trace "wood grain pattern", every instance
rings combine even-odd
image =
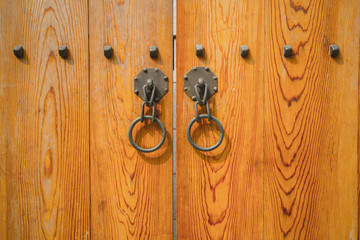
[[[358,148],[358,110],[359,22],[359,1],[330,1],[268,1],[266,7],[266,39],[265,116],[265,132],[264,158],[266,169],[264,173],[264,197],[268,202],[264,206],[264,237],[271,239],[358,239],[358,198],[357,194],[358,182],[357,160]],[[329,57],[329,45],[334,43],[340,45],[341,53],[335,60]],[[293,45],[295,56],[286,60],[282,55],[283,44]]]
[[[209,154],[205,154],[191,150],[186,138],[186,125],[194,115],[193,104],[182,91],[182,80],[178,80],[177,159],[177,230],[179,239],[358,239],[358,99],[359,59],[359,1],[280,1],[272,0],[252,2],[219,0],[215,1],[202,1],[188,0],[178,2],[177,63],[177,76],[183,76],[192,66],[207,65],[219,76],[219,91],[210,102],[214,113],[223,124],[227,135],[221,149]],[[208,145],[216,141],[217,134],[214,125],[208,126],[205,121],[204,126],[193,131],[193,137],[199,144]],[[328,50],[331,43],[339,44],[342,54],[336,60],[329,57]],[[203,43],[207,52],[205,58],[196,59],[194,48],[197,43]],[[243,43],[250,46],[251,55],[248,60],[240,59],[239,48]],[[293,45],[295,56],[286,60],[282,55],[283,44]]]
[[[177,138],[177,233],[178,239],[261,239],[263,223],[262,197],[263,140],[264,56],[263,52],[264,40],[264,2],[258,1],[202,0],[186,0],[177,2]],[[210,108],[214,116],[220,120],[225,130],[225,136],[224,141],[218,149],[209,153],[204,153],[194,150],[188,142],[186,136],[186,128],[191,119],[195,116],[194,103],[184,94],[182,76],[194,66],[208,66],[218,77],[219,91],[210,100]],[[209,124],[205,119],[200,126],[194,124],[192,131],[193,140],[202,146],[209,146],[214,144],[219,137],[219,131],[214,123]],[[205,48],[205,57],[197,58],[195,54],[195,44],[203,44]],[[250,47],[250,56],[244,60],[240,55],[240,47],[244,44]]]
[[[140,116],[140,111],[142,100],[134,94],[133,85],[133,78],[145,67],[156,67],[163,71],[169,78],[170,83],[172,78],[173,53],[172,38],[172,0],[132,1],[108,0],[102,1],[96,0],[90,2],[90,76],[91,174],[91,207],[92,211],[91,234],[92,239],[172,239],[172,104],[171,83],[169,87],[169,92],[157,106],[157,114],[166,127],[167,133],[167,139],[160,150],[145,155],[137,151],[130,145],[127,135],[128,129],[132,121]],[[161,129],[148,122],[135,127],[134,134],[135,141],[141,146],[146,147],[154,146],[160,139]],[[115,54],[114,58],[109,60],[104,57],[103,52],[104,45],[111,45],[114,49]],[[159,49],[159,57],[154,60],[149,57],[149,49],[150,45],[157,45]]]
[[[90,228],[89,152],[88,51],[88,10],[87,1],[52,1],[48,0],[38,1],[17,0],[11,1],[2,0],[0,11],[0,54],[2,58],[0,66],[0,178],[0,239],[88,239]],[[13,55],[13,46],[23,44],[27,55],[21,61]],[[71,53],[68,60],[61,59],[57,52],[59,46],[64,44],[68,46]]]

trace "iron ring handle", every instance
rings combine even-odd
[[[143,119],[140,117],[139,117],[133,121],[130,126],[128,133],[128,137],[131,144],[136,150],[147,153],[152,152],[157,150],[162,146],[165,141],[166,135],[165,127],[161,121],[157,118],[154,119],[157,124],[161,127],[162,131],[162,137],[159,143],[155,147],[147,149],[148,148],[143,148],[137,145],[133,139],[132,133],[135,125]],[[144,119],[153,119],[153,116],[148,115],[144,115],[143,118]]]
[[[197,118],[195,117],[191,120],[187,128],[187,137],[189,142],[195,149],[206,152],[209,151],[211,151],[215,149],[222,143],[224,136],[224,130],[222,125],[220,121],[215,117],[211,115],[206,114],[202,114],[198,116],[200,119],[205,118],[209,118],[209,119],[214,121],[218,126],[220,130],[220,137],[217,143],[214,145],[210,147],[201,147],[199,146],[192,140],[190,131],[192,126],[197,120]]]

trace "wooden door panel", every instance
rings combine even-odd
[[[0,1],[0,17],[1,21],[0,34],[0,53],[2,57],[0,68],[0,181],[0,239],[83,239],[89,237],[90,225],[89,154],[88,49],[88,8],[87,1],[36,1],[20,0],[8,1]],[[14,56],[13,47],[20,44],[26,49],[24,59],[18,59]],[[70,50],[70,57],[65,60],[58,55],[59,45],[67,45]]]
[[[177,29],[177,73],[178,79],[177,104],[177,232],[179,239],[358,239],[358,99],[359,39],[359,2],[355,0],[346,2],[330,1],[301,2],[285,1],[202,1],[189,0],[178,2],[177,9],[178,22]],[[192,149],[186,138],[186,126],[194,115],[193,102],[184,94],[182,76],[190,69],[197,65],[210,67],[219,78],[219,90],[210,101],[210,107],[217,118],[223,123],[226,134],[220,149],[209,153],[198,152]],[[192,134],[199,145],[210,145],[217,140],[218,134],[215,126],[204,122],[204,126],[194,127]],[[334,43],[340,45],[341,55],[334,59],[329,56],[329,45]],[[195,44],[204,44],[206,53],[204,58],[195,57]],[[286,43],[293,46],[294,54],[291,58],[283,58],[283,47]],[[240,56],[240,47],[243,43],[250,47],[250,56],[244,60]]]
[[[96,0],[90,2],[90,97],[90,107],[91,189],[92,231],[91,235],[93,239],[172,239],[172,103],[171,85],[173,61],[172,26],[172,0],[132,1]],[[135,150],[130,144],[128,137],[128,130],[131,122],[140,116],[140,112],[142,100],[135,95],[133,81],[136,75],[145,67],[160,68],[169,78],[169,92],[157,105],[157,114],[166,127],[167,133],[166,141],[160,150],[150,153],[144,154]],[[160,139],[161,129],[148,122],[133,130],[136,143],[144,147],[154,146]],[[111,45],[114,49],[114,56],[111,60],[104,57],[103,49],[105,45]],[[159,50],[159,55],[157,59],[150,59],[149,47],[155,44]]]
[[[265,47],[266,61],[265,90],[265,111],[264,172],[264,198],[268,200],[264,206],[264,237],[271,239],[358,239],[358,144],[358,97],[359,41],[359,1],[338,1],[337,0],[295,3],[280,1],[266,1],[266,8]],[[282,56],[283,44],[293,45],[294,56],[287,59]],[[340,55],[334,59],[329,56],[329,46],[334,43],[340,45]]]
[[[262,239],[263,211],[262,207],[263,199],[263,168],[264,74],[264,18],[264,3],[259,1],[207,1],[187,0],[177,2],[177,131],[177,233],[178,239]],[[209,101],[212,114],[219,119],[225,129],[225,138],[220,147],[214,151],[206,153],[193,150],[186,138],[186,128],[191,119],[195,116],[194,104],[183,91],[183,75],[194,66],[208,66],[218,76],[218,91]],[[209,146],[215,144],[219,137],[219,132],[214,123],[210,124],[204,119],[202,127],[194,124],[192,134],[195,141],[202,146]],[[249,45],[251,54],[245,60],[239,55],[241,45]],[[195,53],[195,44],[203,44],[205,49],[205,57],[198,58]]]

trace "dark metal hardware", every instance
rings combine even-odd
[[[197,117],[199,118],[209,118],[217,124],[220,130],[220,137],[217,143],[214,145],[210,147],[203,147],[199,146],[192,140],[191,135],[191,128],[194,123],[196,120],[196,118],[193,118],[190,122],[187,128],[187,138],[190,144],[196,149],[202,151],[211,151],[217,148],[222,143],[224,136],[224,131],[223,127],[221,123],[217,118],[212,115],[204,114],[202,114]]]
[[[330,45],[329,49],[329,53],[332,58],[333,58],[337,57],[340,52],[340,49],[338,45],[337,44],[333,44],[331,45]]]
[[[145,68],[135,77],[134,82],[134,91],[141,99],[145,101],[147,100],[147,96],[151,94],[151,90],[152,90],[151,86],[147,87],[145,92],[143,91],[144,85],[150,85],[156,86],[156,87],[154,91],[154,98],[155,102],[159,102],[162,98],[168,91],[168,78],[162,71],[157,68]]]
[[[68,57],[69,53],[69,51],[66,45],[62,45],[64,46],[60,46],[58,50],[60,56],[64,59],[66,59]]]
[[[290,45],[284,45],[284,48],[283,53],[284,57],[289,58],[292,56],[293,52],[292,46]]]
[[[14,47],[13,51],[15,55],[18,59],[21,59],[24,55],[24,49],[22,45],[18,45]]]
[[[143,101],[141,109],[141,116],[134,120],[131,124],[128,133],[128,137],[131,144],[136,150],[143,152],[152,152],[158,149],[162,146],[164,142],[166,137],[166,133],[165,128],[161,121],[157,118],[155,114],[156,110],[156,104],[168,91],[168,78],[163,72],[156,68],[145,68],[134,78],[134,91],[136,95],[140,97]],[[148,149],[143,148],[137,145],[133,139],[132,134],[134,127],[139,121],[143,123],[144,119],[151,119],[153,123],[155,122],[161,127],[162,131],[162,136],[161,140],[159,144],[152,148]],[[152,107],[152,115],[144,115],[144,111],[145,105],[151,107]]]
[[[200,44],[196,45],[196,55],[199,57],[203,57],[204,55],[204,46]]]
[[[158,50],[157,46],[151,46],[150,49],[150,57],[153,58],[157,58],[158,56]]]
[[[217,78],[215,74],[207,67],[193,67],[184,77],[184,90],[189,97],[195,102],[195,116],[190,122],[187,128],[187,137],[190,144],[196,149],[202,151],[211,151],[215,149],[222,143],[224,136],[224,130],[222,125],[219,120],[215,117],[211,115],[208,99],[217,92]],[[218,126],[220,130],[220,138],[216,144],[212,146],[207,148],[198,146],[191,138],[191,128],[194,122],[198,122],[202,118],[208,118],[209,121],[214,121]],[[206,105],[207,114],[198,115],[198,105],[202,106]]]
[[[201,105],[204,105],[207,100],[213,95],[217,92],[218,81],[216,75],[207,67],[194,67],[188,72],[184,75],[184,90],[187,95],[194,101],[199,101]],[[207,87],[205,89],[205,83]]]
[[[240,48],[240,53],[243,58],[246,58],[249,54],[250,51],[248,46],[246,45],[242,45]]]
[[[111,59],[113,56],[113,52],[114,52],[112,47],[108,45],[107,44],[104,48],[104,55],[107,59]]]
[[[148,115],[142,115],[141,116],[137,118],[131,123],[128,134],[128,137],[131,144],[136,150],[147,153],[155,151],[161,147],[165,141],[166,137],[166,132],[165,127],[161,121],[158,118],[154,117],[154,111],[152,116]],[[132,133],[135,126],[139,121],[143,122],[144,119],[150,119],[157,123],[160,127],[162,130],[162,137],[160,141],[155,147],[147,149],[141,147],[136,144],[132,136]],[[143,102],[142,109],[142,114],[143,114],[143,108],[145,104]],[[155,106],[155,102],[154,105],[152,106]]]

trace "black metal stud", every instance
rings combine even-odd
[[[340,51],[340,49],[338,45],[337,44],[333,44],[331,45],[330,45],[329,49],[329,53],[332,58],[333,58],[337,57]]]
[[[158,50],[157,46],[151,46],[150,49],[150,57],[153,58],[157,58],[158,56]]]
[[[18,45],[16,46],[15,46],[13,50],[15,55],[18,59],[22,58],[24,55],[24,49],[22,45]]]
[[[246,45],[242,45],[240,48],[240,53],[243,58],[246,58],[249,54],[250,51],[248,46]]]
[[[104,55],[107,59],[111,59],[113,56],[113,48],[111,46],[107,45],[104,47]]]
[[[66,59],[68,57],[69,53],[69,51],[66,45],[62,45],[64,46],[60,46],[58,51],[60,56],[64,59]]]
[[[203,57],[204,55],[204,46],[200,44],[196,45],[196,55],[199,57]]]
[[[290,45],[284,45],[284,49],[283,53],[284,57],[289,58],[292,56],[293,52],[292,46]]]

